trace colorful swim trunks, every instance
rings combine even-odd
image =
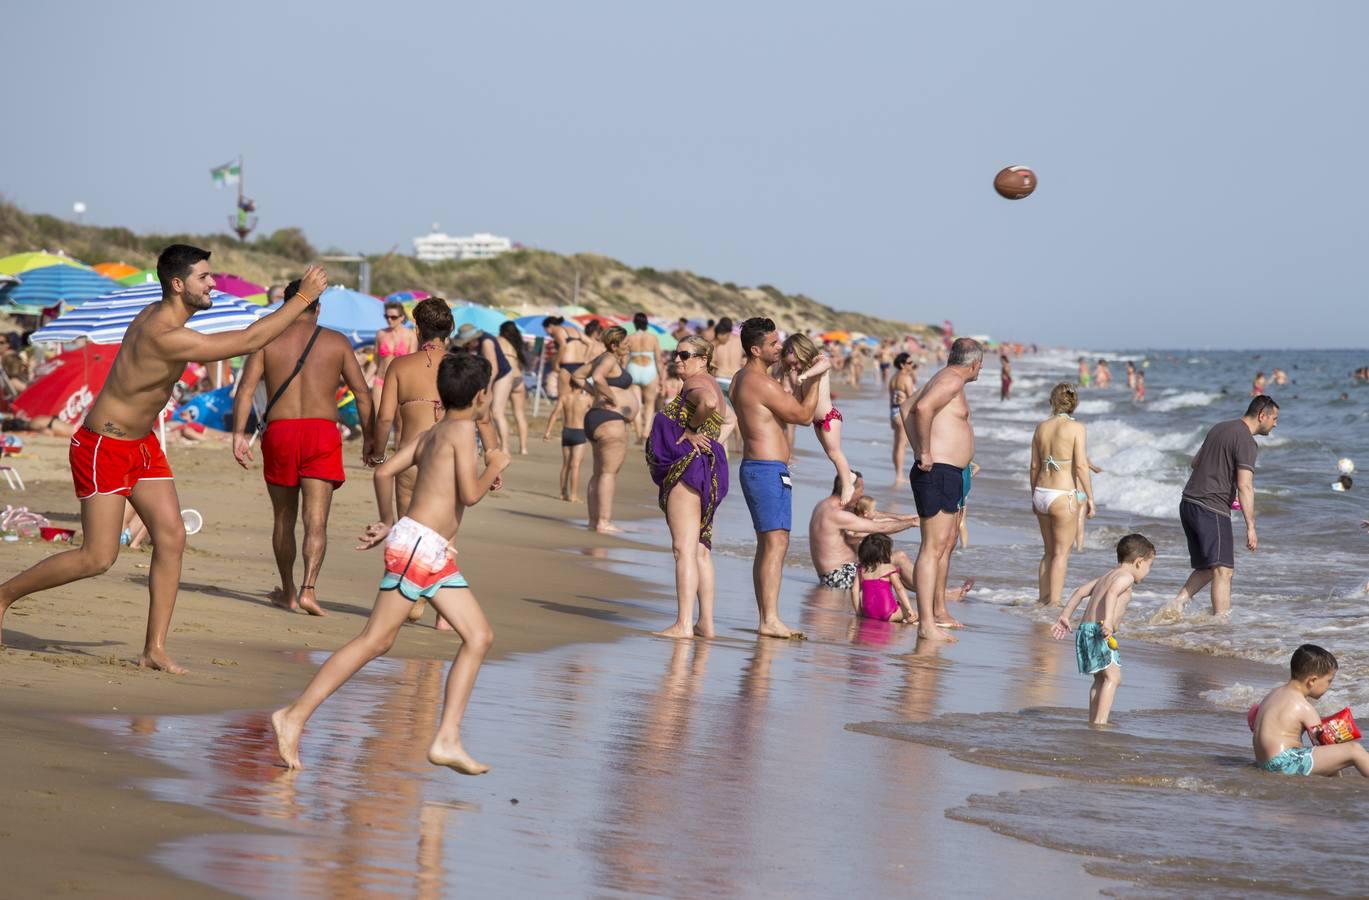
[[[825,587],[842,590],[850,590],[853,586],[856,578],[857,570],[856,564],[852,562],[847,562],[835,569],[822,575],[819,579],[819,584]]]
[[[1120,653],[1109,647],[1100,625],[1096,622],[1083,622],[1075,633],[1075,646],[1079,673],[1093,675],[1113,664],[1120,666]]]
[[[379,586],[380,591],[398,590],[408,601],[429,600],[444,588],[468,588],[468,583],[447,551],[448,540],[430,528],[404,516],[392,528],[384,543],[385,571]]]
[[[132,441],[100,434],[82,425],[72,437],[69,446],[69,460],[77,500],[85,500],[98,495],[129,495],[136,484],[143,480],[170,480],[174,477],[161,446],[154,432]]]
[[[1258,766],[1262,770],[1278,774],[1304,776],[1311,775],[1314,763],[1313,758],[1313,748],[1300,746],[1287,749]]]
[[[311,478],[331,482],[336,489],[345,482],[341,438],[336,421],[329,419],[309,418],[275,420],[269,422],[262,438],[263,471],[265,480],[270,484],[288,487],[298,487],[301,478]]]

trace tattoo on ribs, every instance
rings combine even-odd
[[[107,421],[102,428],[103,432],[111,435],[121,437],[126,435],[126,432],[120,429],[112,422]]]

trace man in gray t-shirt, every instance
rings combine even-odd
[[[1257,547],[1253,477],[1258,449],[1253,436],[1267,435],[1276,427],[1279,407],[1269,396],[1258,396],[1252,400],[1243,418],[1221,423],[1211,428],[1191,463],[1192,473],[1184,489],[1179,511],[1188,546],[1192,572],[1177,596],[1150,619],[1153,625],[1180,619],[1186,602],[1210,584],[1213,615],[1229,612],[1234,559],[1231,511],[1238,496],[1246,525],[1246,545],[1252,553]]]

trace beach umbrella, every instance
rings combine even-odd
[[[63,265],[75,268],[86,269],[90,268],[79,261],[63,255],[37,251],[15,254],[0,259],[0,274],[21,275],[29,270],[43,268],[56,265]]]
[[[850,335],[848,331],[842,330],[833,330],[823,333],[819,336],[822,341],[830,341],[845,342],[850,340]]]
[[[175,418],[181,421],[194,421],[219,431],[232,431],[233,385],[226,385],[215,390],[194,395],[176,409]]]
[[[582,315],[590,314],[590,310],[583,306],[577,305],[565,305],[558,307],[558,314],[564,317],[574,317]]]
[[[378,330],[384,326],[383,303],[376,297],[334,284],[326,289],[320,298],[319,324],[341,332],[348,337],[355,346],[374,342]],[[281,304],[272,304],[267,311],[278,309]]]
[[[129,274],[116,279],[119,283],[129,286],[148,284],[158,284],[159,280],[154,269],[148,269]]]
[[[418,290],[407,290],[393,293],[383,298],[388,302],[398,302],[402,304],[409,304],[416,303],[431,296],[429,292]]]
[[[511,319],[502,311],[487,307],[472,305],[452,308],[452,312],[454,323],[454,329],[459,329],[462,324],[469,324],[491,335],[497,334],[502,323]]]
[[[98,346],[89,344],[81,348],[61,354],[46,361],[37,370],[35,380],[13,401],[15,410],[22,413],[30,420],[53,415],[72,426],[80,421],[103,385],[118,351],[118,346]]]
[[[6,292],[6,301],[12,304],[46,308],[61,303],[76,305],[119,288],[118,283],[97,273],[91,269],[58,264],[28,270],[19,275],[20,284]]]
[[[144,307],[162,299],[161,285],[144,285],[114,291],[89,301],[34,332],[30,337],[32,343],[66,343],[82,338],[98,344],[112,344],[121,342],[129,324]],[[265,312],[262,308],[246,304],[238,298],[214,290],[211,294],[212,307],[194,314],[187,323],[188,327],[205,335],[246,328]]]
[[[121,262],[104,262],[93,266],[93,270],[106,277],[117,281],[122,278],[131,275],[139,273],[141,270],[134,266]]]
[[[215,289],[239,298],[245,298],[266,293],[266,288],[235,275],[224,273],[216,273],[212,275],[215,282]]]
[[[591,321],[598,321],[602,327],[606,328],[618,326],[621,326],[621,323],[611,318],[597,314],[588,313],[574,316],[573,319],[583,325],[587,324]]]

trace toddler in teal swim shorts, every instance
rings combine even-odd
[[[1305,731],[1314,743],[1318,742],[1324,723],[1311,702],[1328,693],[1338,671],[1338,662],[1332,653],[1316,645],[1304,644],[1296,649],[1290,661],[1290,681],[1269,693],[1260,704],[1253,723],[1253,747],[1256,764],[1264,771],[1287,775],[1333,775],[1352,766],[1362,775],[1369,776],[1369,753],[1358,741],[1310,747],[1302,745],[1302,736]]]
[[[1132,587],[1148,575],[1156,555],[1154,545],[1141,534],[1128,534],[1119,541],[1116,548],[1118,565],[1107,573],[1083,585],[1075,591],[1052,628],[1052,634],[1058,641],[1072,632],[1071,621],[1074,611],[1086,596],[1088,601],[1083,621],[1075,633],[1076,660],[1081,674],[1092,675],[1094,680],[1089,693],[1089,716],[1091,724],[1106,725],[1121,678],[1119,653],[1113,636],[1130,602]]]

